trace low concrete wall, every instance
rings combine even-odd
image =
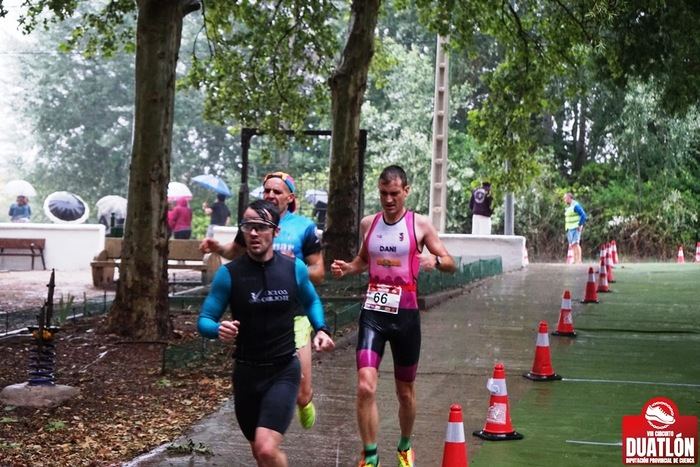
[[[104,248],[105,230],[103,224],[51,224],[29,223],[0,223],[0,237],[9,238],[42,238],[46,239],[44,254],[47,269],[70,270],[88,269],[95,255]],[[31,257],[10,257],[0,256],[0,269],[21,270],[31,270]],[[34,258],[35,269],[41,269],[41,258]]]
[[[524,250],[526,243],[525,237],[519,236],[494,235],[482,236],[465,234],[440,234],[440,237],[451,255],[481,258],[497,256],[501,256],[502,260],[503,272],[511,271],[523,268],[526,264],[524,261]]]

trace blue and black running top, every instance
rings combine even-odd
[[[316,232],[316,225],[309,218],[288,212],[282,216],[279,225],[280,231],[273,241],[273,246],[274,250],[279,251],[289,256],[294,256],[302,260],[312,254],[322,251],[322,246]],[[235,239],[235,243],[245,247],[245,241],[241,232],[239,231]]]
[[[316,291],[309,279],[307,267],[301,260],[288,257],[276,251],[269,261],[262,263],[253,260],[246,254],[221,267],[214,277],[209,294],[203,303],[198,322],[198,330],[205,337],[218,338],[219,322],[229,305],[234,319],[240,321],[239,332],[236,341],[236,359],[254,362],[269,362],[293,356],[295,350],[293,317],[298,304],[302,305],[315,331],[325,329],[322,304]]]

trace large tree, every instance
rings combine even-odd
[[[170,168],[176,71],[184,16],[200,7],[196,0],[137,0],[135,9],[132,1],[114,0],[107,3],[99,13],[83,14],[83,26],[74,30],[74,40],[88,34],[88,50],[113,50],[117,41],[123,40],[125,17],[137,14],[134,128],[128,195],[129,201],[119,285],[110,313],[107,327],[109,331],[139,339],[156,339],[170,336],[167,296],[167,260],[168,246],[165,224],[167,210],[166,191],[170,176]],[[52,13],[54,22],[76,15],[77,1],[40,0],[29,4],[21,21],[26,31],[31,31],[42,21],[49,24],[43,13]]]

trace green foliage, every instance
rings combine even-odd
[[[66,422],[61,420],[51,420],[45,425],[44,429],[50,432],[62,430],[66,428],[67,426]]]
[[[337,30],[329,19],[339,14],[333,1],[313,0],[302,2],[286,1],[262,5],[258,2],[211,2],[206,4],[204,22],[208,46],[195,49],[187,82],[206,91],[205,112],[208,118],[218,122],[260,128],[275,133],[281,129],[299,129],[312,116],[328,103],[328,89],[323,85],[330,74],[331,59],[338,51]],[[285,139],[280,137],[278,142],[284,143]]]

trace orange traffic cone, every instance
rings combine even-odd
[[[700,262],[700,242],[698,242],[696,243],[695,262],[698,263]]]
[[[463,424],[463,418],[461,406],[457,404],[453,404],[450,408],[449,418],[446,433],[443,454],[442,467],[468,467],[467,447],[466,445]]]
[[[612,292],[609,286],[607,278],[606,267],[602,258],[600,263],[598,283],[597,292],[602,293],[608,293]]]
[[[535,381],[545,381],[560,380],[563,378],[554,372],[551,362],[548,334],[548,326],[546,321],[540,321],[536,344],[535,358],[533,364],[532,370],[522,376]]]
[[[576,337],[576,333],[573,324],[571,304],[571,295],[569,290],[565,290],[563,293],[559,319],[556,331],[552,332],[552,335],[571,337]]]
[[[613,264],[611,248],[610,246],[606,251],[606,255],[605,260],[607,279],[609,283],[614,283],[615,281],[613,273]]]
[[[604,259],[606,257],[607,245],[606,243],[602,243],[600,246],[599,253],[599,257],[600,259]]]
[[[574,256],[573,249],[571,245],[569,245],[568,248],[566,259],[566,264],[574,264]]]
[[[615,239],[610,242],[611,243],[612,251],[613,263],[615,264],[619,264],[619,260],[617,248]]]
[[[518,440],[523,438],[522,434],[516,432],[513,427],[510,416],[504,365],[501,363],[497,363],[494,368],[493,377],[488,380],[486,386],[491,394],[489,403],[489,407],[485,424],[483,429],[474,431],[473,435],[483,439],[492,441],[511,440]]]
[[[682,264],[685,263],[683,248],[683,246],[681,245],[678,250],[677,257],[677,262],[678,264]]]
[[[580,303],[599,303],[597,292],[597,286],[594,272],[593,267],[589,267],[588,275],[588,279],[585,290],[584,298]]]

